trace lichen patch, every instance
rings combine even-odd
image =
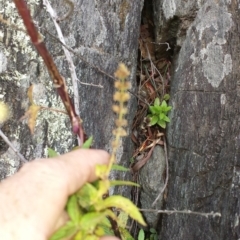
[[[163,5],[163,9],[164,15],[166,18],[167,19],[172,18],[174,15],[176,11],[176,5],[175,0],[164,0]]]
[[[194,53],[190,57],[194,66],[202,64],[203,73],[207,80],[213,87],[217,88],[225,77],[232,71],[232,60],[231,55],[224,51],[224,46],[227,42],[226,38],[228,33],[233,25],[231,14],[227,12],[227,8],[219,5],[213,1],[209,1],[200,9],[196,20],[195,27],[198,32],[198,38],[201,43],[203,39],[210,39],[205,47],[200,50],[196,45],[194,48]]]
[[[0,63],[1,61],[0,68],[0,73],[1,73],[7,70],[7,59],[5,55],[1,50],[0,52]]]
[[[201,40],[204,32],[207,29],[211,28],[215,30],[215,35],[213,39],[214,42],[221,45],[226,43],[225,34],[229,31],[233,24],[231,16],[224,7],[220,7],[215,3],[211,3],[213,4],[208,4],[204,5],[202,9],[199,10],[198,16],[200,20],[196,27],[199,33],[199,40]]]
[[[209,83],[214,87],[218,87],[225,76],[229,74],[231,72],[232,68],[232,60],[230,55],[228,54],[224,55],[223,51],[222,46],[218,45],[214,45],[212,42],[208,44],[206,50],[205,48],[201,50],[201,56],[203,67],[203,72]]]

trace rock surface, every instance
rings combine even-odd
[[[94,137],[94,147],[102,148],[107,150],[111,149],[112,130],[114,125],[114,114],[111,109],[113,103],[112,96],[114,91],[113,80],[98,70],[98,68],[112,76],[120,61],[124,62],[129,68],[131,72],[130,80],[132,84],[132,92],[135,88],[135,78],[137,59],[138,40],[141,12],[143,1],[133,5],[131,0],[96,1],[90,0],[86,1],[74,1],[74,10],[70,17],[60,23],[67,45],[80,55],[72,55],[79,81],[89,84],[85,85],[79,83],[80,107],[80,115],[84,123],[84,128],[87,134]],[[3,125],[2,130],[10,139],[16,147],[28,160],[38,157],[46,156],[46,147],[52,147],[60,153],[68,152],[77,142],[71,132],[69,121],[67,116],[47,111],[40,112],[34,134],[32,137],[25,122],[18,122],[19,118],[23,116],[29,105],[29,101],[27,97],[27,89],[33,83],[33,97],[36,104],[54,108],[63,109],[61,101],[53,89],[52,83],[44,66],[24,34],[2,24],[3,28],[0,35],[0,72],[1,82],[0,89],[1,99],[9,104],[12,110],[12,118]],[[62,74],[65,78],[71,94],[73,93],[68,65],[61,46],[52,36],[58,37],[52,21],[41,2],[37,5],[35,0],[28,0],[35,20],[45,38],[45,42]],[[1,153],[0,164],[0,180],[16,171],[19,165],[19,160],[2,140],[0,140]],[[123,138],[118,154],[118,159],[121,164],[128,166],[132,150],[131,138]],[[19,22],[18,16],[14,8],[14,4],[4,0],[0,0],[0,7],[3,11],[4,17]],[[64,16],[68,10],[68,6],[62,1],[55,0],[50,2],[60,17]],[[128,121],[131,123],[136,107],[136,102],[132,98],[129,103]],[[101,85],[102,88],[91,86],[91,84]],[[54,36],[46,34],[46,30]],[[93,65],[86,64],[82,59]]]
[[[222,0],[218,1],[208,0],[202,1],[160,0],[155,2],[155,14],[155,21],[159,24],[156,28],[158,41],[165,40],[168,33],[177,39],[173,61],[171,92],[171,104],[173,108],[171,112],[171,122],[168,127],[169,161],[170,177],[168,185],[168,196],[165,205],[166,209],[189,210],[203,212],[220,212],[222,216],[216,218],[182,214],[163,215],[161,227],[160,239],[219,239],[240,239],[240,209],[239,152],[240,135],[239,120],[239,98],[240,94],[239,81],[240,77],[239,60],[240,45],[239,34],[239,25],[240,7],[237,1]],[[174,29],[169,28],[167,33],[162,31],[175,22]]]
[[[171,122],[168,126],[167,136],[169,149],[169,167],[170,175],[167,198],[164,204],[165,209],[189,210],[203,212],[220,212],[222,216],[214,218],[183,214],[162,215],[161,222],[158,226],[160,233],[159,239],[216,239],[220,240],[240,238],[240,147],[239,109],[240,95],[240,64],[239,55],[240,51],[239,26],[240,6],[238,1],[230,0],[152,0],[154,14],[156,43],[171,42],[175,47],[169,56],[164,45],[159,45],[157,55],[172,59],[171,104],[173,108],[171,112]],[[119,61],[125,62],[131,70],[131,80],[134,91],[139,28],[143,0],[134,5],[132,0],[90,1],[75,1],[74,11],[69,18],[60,23],[67,43],[71,47],[80,55],[73,56],[77,74],[80,81],[91,84],[101,84],[103,89],[79,84],[81,114],[87,134],[94,136],[95,146],[109,150],[114,116],[110,109],[112,104],[113,80],[96,69],[99,68],[112,76]],[[62,153],[68,151],[76,142],[71,133],[68,118],[63,115],[45,111],[40,114],[36,126],[35,135],[31,135],[25,122],[18,121],[28,107],[27,90],[32,83],[35,103],[54,108],[63,108],[60,99],[56,96],[47,72],[23,33],[1,24],[0,39],[0,100],[8,103],[12,111],[12,118],[2,126],[2,130],[10,139],[16,148],[28,159],[45,156],[47,145]],[[56,36],[52,21],[41,5],[34,5],[35,0],[28,0],[40,29],[46,37],[45,41],[68,84],[72,95],[70,76],[67,63],[60,44],[51,36],[45,33],[44,28]],[[0,139],[0,179],[14,173],[20,165],[19,160],[4,142]],[[132,150],[130,138],[125,138],[122,143],[118,158],[121,164],[127,166]],[[0,6],[5,18],[20,23],[11,1],[0,0]],[[52,0],[53,6],[62,17],[68,9],[62,1]],[[137,105],[132,99],[129,104],[129,122],[132,118]],[[83,58],[96,67],[91,67],[82,60]],[[123,188],[120,193],[125,195],[128,191]],[[153,198],[146,201],[152,203]],[[149,192],[148,197],[153,193]]]
[[[149,159],[147,163],[143,166],[139,173],[139,182],[141,186],[140,204],[142,209],[153,209],[152,204],[158,196],[160,192],[164,185],[166,163],[164,149],[157,145],[154,149],[152,155]],[[148,212],[144,212],[143,214],[148,225],[148,227],[157,228],[160,215],[156,213]],[[162,195],[157,202],[154,208],[157,209],[162,209],[163,199]]]

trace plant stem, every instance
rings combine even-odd
[[[62,77],[57,68],[43,41],[34,24],[29,10],[26,4],[25,0],[13,0],[23,21],[32,42],[36,48],[38,52],[43,59],[50,75],[53,81],[55,87],[62,100],[70,118],[71,123],[73,132],[77,134],[80,139],[80,146],[84,141],[84,132],[81,123],[81,119],[76,113],[74,106],[68,94],[67,89],[64,78]]]
[[[5,134],[3,133],[1,129],[0,130],[0,135],[3,139],[8,145],[18,156],[22,162],[23,163],[29,162],[24,158],[24,157],[13,145],[9,140]]]

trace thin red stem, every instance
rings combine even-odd
[[[56,66],[43,41],[34,24],[29,10],[25,1],[23,0],[14,0],[17,9],[23,21],[27,31],[30,37],[32,42],[36,48],[39,54],[43,59],[51,77],[53,81],[54,85],[64,104],[71,121],[72,125],[73,132],[78,134],[82,144],[84,140],[84,132],[81,124],[81,120],[75,111],[74,106],[68,94],[64,79],[59,72]]]

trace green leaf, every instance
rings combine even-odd
[[[156,114],[156,108],[155,110],[154,106],[149,106],[149,109],[152,114]]]
[[[150,232],[154,234],[158,234],[157,233],[156,229],[152,228],[150,228]]]
[[[111,181],[110,182],[110,186],[121,186],[119,185],[133,186],[140,187],[140,185],[134,182],[128,181],[117,180],[113,180]]]
[[[59,155],[56,151],[50,148],[48,148],[47,152],[48,150],[48,157],[50,158],[55,157]]]
[[[86,233],[84,233],[84,232],[80,230],[81,231],[77,231],[79,232],[74,236],[74,240],[80,240],[85,239],[86,235]],[[64,240],[65,240],[65,239],[64,238]]]
[[[165,129],[166,127],[166,122],[163,120],[159,120],[157,123],[159,126]]]
[[[94,235],[89,235],[85,237],[84,240],[99,240],[99,237]],[[82,240],[82,239],[81,238],[81,240]]]
[[[78,203],[77,196],[74,194],[70,196],[67,203],[67,211],[70,218],[74,223],[78,223],[82,215],[82,213],[78,205]]]
[[[169,120],[168,116],[165,115],[163,119],[165,122],[170,122],[170,118]]]
[[[102,222],[104,218],[106,218],[105,214],[101,212],[91,212],[86,214],[82,217],[79,225],[81,230],[89,233],[93,233],[98,224]]]
[[[173,107],[169,106],[167,107],[162,107],[162,112],[164,112],[167,116],[167,114],[171,109]]]
[[[162,107],[161,105],[162,113],[163,111],[166,115],[172,108],[171,106],[163,105]],[[165,100],[164,102],[166,103]]]
[[[171,110],[173,108],[171,106],[167,106],[166,110],[167,112]]]
[[[159,119],[161,120],[165,120],[164,119],[166,115],[164,113],[160,113],[159,115]]]
[[[74,222],[67,222],[66,225],[65,225],[57,230],[50,238],[49,240],[63,240],[67,238],[72,237],[77,233],[78,229],[78,228],[75,224]]]
[[[123,240],[134,240],[134,239],[126,228],[119,227],[119,229],[121,236]]]
[[[169,101],[168,100],[170,99],[170,95],[169,94],[165,94],[163,98],[163,100]]]
[[[94,212],[86,213],[81,219],[79,225],[80,230],[89,233],[93,233],[97,226],[107,220],[106,217],[108,216],[116,220],[117,220],[117,218],[116,216],[111,210],[107,209],[103,212]]]
[[[96,176],[102,179],[105,179],[106,177],[107,172],[108,168],[108,166],[106,165],[97,165],[95,169],[95,172]]]
[[[101,199],[103,195],[107,194],[110,186],[110,182],[109,179],[104,179],[106,180],[99,180],[98,183],[98,199]]]
[[[111,227],[112,227],[110,222],[106,217],[106,221],[102,222],[98,225],[98,228],[102,229],[104,231],[104,235],[110,236],[114,236],[114,233]]]
[[[82,207],[86,209],[87,209],[93,205],[97,200],[98,202],[99,197],[98,196],[98,192],[96,188],[92,185],[90,183],[86,183],[76,194],[77,198],[78,198],[78,202],[80,205]]]
[[[128,168],[126,168],[122,166],[117,164],[113,164],[111,170],[121,171],[125,171],[126,172],[131,170]]]
[[[95,204],[95,208],[99,211],[101,211],[101,210],[113,207],[122,209],[124,211],[132,218],[137,221],[141,224],[145,226],[146,226],[146,224],[138,208],[128,199],[124,197],[119,195],[114,195],[116,196],[111,196],[103,200],[99,201]]]
[[[130,163],[134,163],[134,161],[135,161],[133,157],[130,158]]]
[[[143,229],[140,229],[139,233],[138,234],[138,240],[144,240],[145,238],[145,234]]]
[[[163,100],[161,104],[162,107],[167,107],[167,104],[165,100]]]
[[[155,114],[157,114],[162,111],[161,108],[161,106],[149,106],[149,108],[150,112],[154,115]]]
[[[159,106],[160,104],[160,99],[157,97],[154,102],[154,106]]]
[[[75,237],[74,235],[74,240],[99,240],[99,237],[95,235],[87,235],[89,234],[82,232],[84,231],[79,231],[76,235]]]
[[[128,214],[123,211],[120,211],[120,212],[117,218],[118,218],[117,222],[119,227],[126,228],[129,217]]]
[[[158,113],[162,111],[161,106],[153,106],[153,107],[155,111],[155,113]]]
[[[148,126],[152,126],[156,124],[158,121],[158,117],[154,115],[154,116],[150,118],[150,122],[149,122]]]
[[[93,141],[93,137],[92,136],[88,138],[83,144],[81,148],[84,149],[89,149],[91,146]]]

